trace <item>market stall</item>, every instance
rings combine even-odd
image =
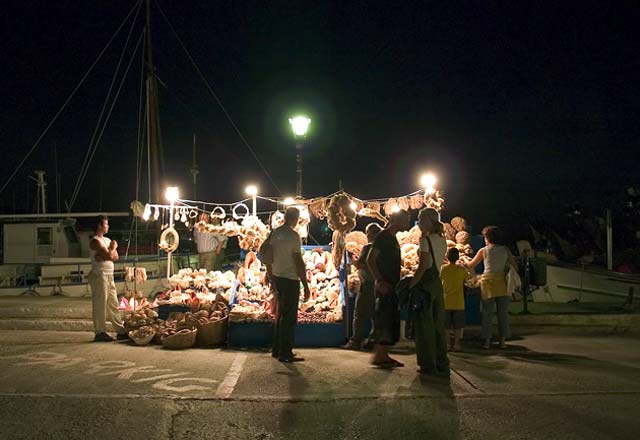
[[[296,346],[338,346],[350,336],[350,299],[359,290],[359,281],[349,259],[358,258],[362,248],[367,241],[364,233],[355,230],[357,217],[366,217],[385,225],[388,217],[397,210],[417,210],[426,206],[441,211],[445,200],[431,182],[422,189],[400,197],[363,200],[342,191],[327,196],[310,199],[283,199],[258,196],[256,187],[246,188],[251,198],[228,204],[179,199],[176,188],[166,192],[170,205],[146,204],[142,210],[142,218],[147,221],[160,221],[163,232],[159,244],[169,260],[180,239],[173,222],[181,222],[188,228],[228,237],[236,237],[245,257],[234,271],[208,273],[204,270],[182,269],[175,273],[170,268],[167,274],[169,288],[150,305],[164,322],[156,326],[156,332],[168,336],[180,333],[183,339],[197,338],[197,323],[200,318],[211,319],[213,310],[220,312],[224,304],[224,318],[228,320],[227,342],[233,346],[266,346],[270,345],[273,322],[277,305],[266,277],[266,269],[260,260],[258,251],[270,232],[283,224],[285,208],[293,204],[302,212],[296,230],[303,240],[308,239],[310,219],[325,220],[333,233],[331,246],[304,246],[303,253],[311,295],[306,302],[301,288],[296,339]],[[408,231],[398,233],[397,238],[401,247],[403,264],[402,275],[413,275],[417,267],[420,230],[415,226]],[[447,243],[461,250],[461,259],[465,260],[473,256],[465,219],[454,217],[445,227]],[[257,212],[257,199],[272,206],[269,210]],[[250,200],[252,209],[246,205]]]

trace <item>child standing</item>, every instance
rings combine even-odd
[[[464,283],[470,276],[465,268],[456,264],[459,258],[459,251],[454,247],[448,249],[446,256],[446,262],[441,268],[441,278],[444,292],[445,326],[446,329],[453,329],[454,337],[453,345],[448,346],[450,351],[460,351],[460,341],[464,325],[465,316],[464,289]]]

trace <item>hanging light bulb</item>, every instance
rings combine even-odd
[[[151,213],[151,206],[148,204],[146,204],[144,210],[142,217],[144,221],[148,221],[150,217]]]

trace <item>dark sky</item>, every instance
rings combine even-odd
[[[312,2],[158,1],[215,92],[284,195],[295,192],[295,149],[286,118],[300,110],[312,117],[312,129],[304,154],[304,195],[324,195],[337,190],[339,178],[348,192],[364,198],[400,195],[417,189],[420,172],[428,169],[437,173],[448,203],[443,216],[464,215],[477,224],[559,215],[566,203],[579,202],[596,208],[615,203],[627,186],[638,183],[640,119],[640,7],[638,2],[492,2],[380,2],[324,1]],[[135,1],[9,1],[2,1],[2,48],[0,145],[4,154],[0,169],[3,185],[130,10]],[[257,182],[262,194],[279,195],[221,111],[156,8],[153,12],[153,34],[158,77],[162,80],[159,98],[168,179],[189,190],[192,134],[197,132],[200,175],[199,194],[207,200],[227,202],[243,198],[246,183]],[[2,212],[31,210],[35,189],[26,176],[37,167],[49,171],[50,209],[54,209],[54,145],[58,150],[62,200],[70,198],[128,29],[127,25],[48,134],[0,197]],[[136,57],[73,210],[125,209],[134,196],[140,63]],[[136,41],[141,32],[141,19],[132,36]]]

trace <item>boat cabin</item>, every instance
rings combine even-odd
[[[69,257],[82,257],[82,252],[80,240],[75,228],[75,221],[66,219],[57,221],[47,221],[28,223],[3,224],[3,264],[48,264],[52,258]]]

